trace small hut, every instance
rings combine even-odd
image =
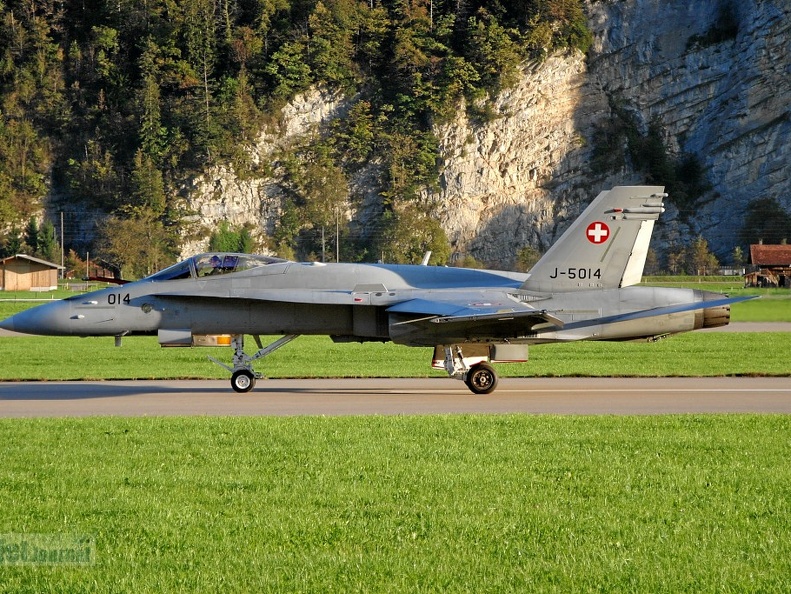
[[[760,243],[750,245],[750,257],[754,270],[745,277],[746,286],[779,287],[791,288],[791,245],[784,244],[772,245]]]
[[[46,291],[58,289],[58,272],[64,268],[60,265],[22,254],[17,254],[0,260],[0,290],[7,291]]]

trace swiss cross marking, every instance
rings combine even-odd
[[[604,243],[610,237],[610,231],[607,225],[602,222],[594,222],[587,227],[586,236],[591,243],[598,244]]]

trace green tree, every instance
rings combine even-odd
[[[98,76],[108,82],[113,82],[119,77],[119,65],[117,60],[120,48],[119,30],[106,26],[96,26],[92,28],[93,40],[93,46],[95,50],[95,56],[96,72]]]
[[[36,131],[32,122],[25,119],[16,119],[0,116],[0,222],[20,221],[30,216],[38,207],[41,199],[46,193],[46,173],[50,165],[49,153],[46,144]]]
[[[738,269],[744,267],[747,261],[745,257],[744,252],[740,245],[733,248],[732,257],[732,262],[734,267]]]
[[[286,219],[291,222],[280,230],[284,231],[290,226],[294,237],[299,236],[300,242],[297,254],[306,259],[313,252],[322,253],[322,260],[326,258],[327,236],[333,236],[337,247],[341,228],[341,218],[346,209],[348,194],[348,182],[342,169],[334,163],[329,146],[316,139],[288,156],[284,162],[287,173],[286,179],[291,191],[291,198],[284,212]],[[296,209],[296,221],[293,220],[292,209]]]
[[[68,159],[66,173],[72,194],[76,197],[106,210],[112,210],[122,205],[123,188],[122,183],[123,176],[111,151],[105,148],[97,141],[89,140],[83,147],[84,153],[78,158]]]
[[[306,59],[307,47],[304,38],[284,43],[271,57],[264,71],[271,77],[274,97],[282,101],[308,88],[312,81],[310,67]]]
[[[129,202],[136,206],[144,207],[155,217],[160,217],[165,213],[166,199],[162,174],[155,165],[151,157],[141,149],[135,155],[134,167],[131,177],[132,194],[133,200]]]
[[[682,274],[685,272],[684,267],[684,262],[686,258],[686,250],[682,247],[672,247],[668,253],[667,260],[668,269],[670,270],[671,274]]]
[[[209,243],[209,251],[251,253],[254,249],[254,242],[249,229],[245,227],[237,228],[233,228],[228,221],[221,221],[216,231],[212,233]]]
[[[508,88],[514,85],[517,79],[517,70],[522,58],[516,44],[512,38],[513,33],[506,30],[492,15],[482,8],[476,15],[470,18],[468,39],[465,49],[465,56],[476,71],[482,86],[495,92],[503,88]]]
[[[785,211],[774,198],[760,198],[751,201],[746,208],[747,212],[741,234],[743,245],[757,244],[760,240],[768,244],[778,244],[782,241],[791,239],[791,214]]]
[[[186,45],[186,55],[190,65],[198,75],[203,97],[203,112],[207,131],[211,129],[211,119],[212,85],[214,81],[214,73],[217,48],[216,13],[217,6],[214,0],[192,0],[183,5],[184,12],[183,16],[184,34]]]
[[[537,249],[531,246],[526,246],[517,251],[515,270],[521,272],[527,272],[537,263],[541,256],[541,252]]]
[[[660,269],[659,260],[657,253],[653,248],[649,248],[646,257],[644,268],[644,274],[649,275],[656,275],[660,273]]]
[[[280,257],[293,260],[296,259],[296,255],[298,235],[302,226],[299,208],[297,207],[292,198],[286,198],[282,204],[280,217],[274,231],[274,238],[276,252]]]
[[[421,262],[426,252],[431,251],[430,265],[442,265],[447,264],[450,258],[450,245],[446,234],[436,219],[426,213],[416,205],[411,204],[397,210],[384,217],[384,226],[379,243],[376,247],[378,253],[382,254],[385,260],[391,262],[416,264]]]
[[[342,156],[346,163],[355,168],[366,165],[375,147],[374,142],[377,135],[374,117],[371,108],[371,103],[365,100],[360,100],[352,106],[346,118],[340,119],[334,122],[334,133],[333,137],[336,147],[336,151]]]
[[[15,221],[18,215],[18,211],[14,207],[12,197],[13,195],[12,182],[9,176],[0,169],[0,228],[6,228],[11,222]]]
[[[262,119],[260,111],[255,104],[254,95],[254,89],[250,83],[246,70],[243,67],[236,80],[236,84],[233,97],[232,120],[236,137],[246,141],[253,141],[260,128]]]
[[[22,253],[23,249],[23,240],[21,232],[16,226],[13,226],[6,237],[5,249],[6,255],[13,255]]]
[[[355,38],[356,61],[361,71],[371,76],[384,68],[385,56],[388,38],[392,25],[389,12],[385,6],[370,2],[367,7],[360,7],[358,12],[359,24]]]
[[[40,237],[40,232],[37,220],[35,218],[31,217],[26,225],[24,237],[24,243],[29,250],[29,255],[35,255],[39,249]]]
[[[305,204],[305,215],[307,222],[316,227],[325,227],[334,226],[339,212],[344,209],[345,204],[348,194],[348,183],[341,169],[328,159],[323,159],[316,162],[309,163],[305,168],[300,185]]]
[[[717,258],[709,251],[708,243],[702,236],[698,236],[687,251],[686,264],[688,273],[699,275],[707,275],[714,274],[719,265]]]
[[[65,274],[65,278],[79,278],[83,276],[86,268],[86,264],[84,260],[81,259],[75,250],[71,249],[66,255],[64,264],[66,269]]]
[[[61,251],[56,238],[55,229],[54,225],[50,221],[45,221],[41,226],[39,233],[39,243],[38,250],[36,255],[47,261],[54,262],[60,261]]]
[[[116,215],[110,216],[100,228],[99,242],[100,256],[120,269],[123,278],[138,278],[151,274],[173,261],[175,255],[171,239],[158,218],[144,208],[130,208],[122,216]]]
[[[314,79],[330,86],[351,91],[359,80],[358,70],[354,62],[354,50],[352,36],[359,26],[357,15],[357,3],[351,0],[337,0],[326,5],[319,0],[308,20],[310,35],[308,57],[312,74]]]
[[[158,59],[159,49],[152,38],[147,38],[145,48],[140,58],[140,68],[142,77],[142,85],[139,91],[140,126],[139,130],[141,150],[156,163],[160,163],[165,151],[168,132],[162,122],[160,85]]]
[[[392,82],[395,83],[395,92],[401,94],[400,101],[407,114],[414,114],[420,111],[422,107],[420,99],[430,95],[430,69],[433,64],[432,58],[433,42],[430,33],[430,24],[427,11],[418,3],[402,2],[396,4],[402,8],[396,11],[398,18],[394,22],[392,57],[393,77]]]
[[[389,201],[410,200],[415,198],[419,190],[425,186],[432,186],[436,185],[437,164],[436,160],[437,150],[437,140],[433,133],[429,132],[421,133],[416,131],[411,134],[396,132],[387,137],[388,149],[387,187],[385,194]]]

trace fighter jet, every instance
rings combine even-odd
[[[434,348],[432,365],[463,381],[474,394],[488,394],[496,388],[499,379],[491,363],[527,361],[529,345],[584,340],[612,341],[653,340],[676,333],[728,324],[731,304],[742,299],[699,290],[639,286],[655,221],[664,210],[665,189],[660,186],[620,186],[600,193],[527,274],[421,265],[403,265],[297,262],[264,256],[235,253],[209,253],[193,256],[142,280],[73,297],[25,311],[0,322],[3,329],[38,335],[114,336],[119,347],[123,336],[156,333],[162,346],[230,345],[233,351],[231,365],[212,359],[230,372],[232,389],[240,393],[251,390],[260,376],[252,364],[301,335],[328,335],[336,342],[392,342],[403,345]],[[250,356],[244,349],[244,335],[253,336],[259,350]],[[265,347],[261,335],[283,335]]]

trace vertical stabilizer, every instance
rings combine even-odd
[[[561,292],[585,290],[596,288],[608,289],[632,285],[640,282],[655,221],[664,210],[663,200],[666,196],[663,186],[619,186],[607,191],[601,192],[576,220],[571,225],[531,270],[522,288],[528,290],[542,292]]]

